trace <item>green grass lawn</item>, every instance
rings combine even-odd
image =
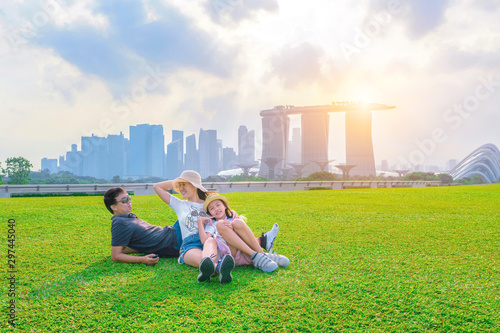
[[[235,211],[248,217],[248,223],[256,235],[278,222],[281,230],[274,249],[290,258],[290,266],[268,274],[249,266],[234,268],[232,284],[220,285],[215,278],[209,283],[197,283],[197,269],[178,264],[176,259],[162,259],[155,267],[111,262],[110,256],[110,215],[100,197],[23,198],[0,199],[3,273],[6,277],[8,218],[16,220],[16,331],[32,332],[286,332],[368,331],[373,332],[500,332],[500,185],[449,187],[282,192],[240,193],[226,194]],[[172,210],[155,196],[133,196],[134,212],[141,218],[155,225],[172,225],[176,219]],[[0,291],[2,314],[1,331],[11,331],[7,325],[8,281],[2,277]]]

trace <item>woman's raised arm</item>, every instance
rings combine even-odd
[[[173,186],[173,180],[169,180],[157,183],[156,183],[152,186],[157,194],[165,203],[170,204],[170,199],[171,195],[167,190],[171,189]]]

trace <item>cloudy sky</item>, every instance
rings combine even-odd
[[[173,129],[184,130],[185,135],[198,134],[200,128],[216,129],[225,146],[237,147],[237,128],[243,124],[256,131],[257,145],[262,141],[260,112],[276,105],[322,105],[341,100],[362,101],[394,105],[396,109],[374,113],[373,138],[376,163],[385,158],[392,164],[408,163],[444,166],[448,159],[461,159],[481,145],[489,142],[500,146],[500,50],[500,2],[492,0],[374,0],[370,1],[324,0],[299,1],[291,0],[128,0],[59,0],[29,1],[15,0],[0,4],[0,162],[17,155],[28,158],[37,170],[43,157],[58,158],[75,142],[80,150],[80,136],[128,133],[129,126],[144,123],[163,124],[167,143]],[[343,114],[331,115],[330,158],[345,162]],[[292,127],[298,124],[298,118],[292,118]]]

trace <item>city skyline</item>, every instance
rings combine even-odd
[[[444,166],[451,159],[460,160],[485,143],[500,145],[496,125],[500,120],[500,61],[497,56],[500,46],[496,41],[500,38],[500,5],[491,1],[411,1],[383,0],[358,2],[317,0],[308,2],[270,0],[253,2],[214,0],[181,2],[155,1],[123,3],[95,0],[69,3],[52,0],[42,2],[34,1],[3,3],[0,8],[0,93],[2,97],[0,131],[0,161],[19,156],[27,157],[38,171],[43,157],[58,156],[82,137],[116,135],[127,132],[129,125],[148,123],[162,125],[168,135],[172,130],[183,129],[185,138],[198,132],[200,127],[217,130],[219,139],[229,146],[239,138],[233,124],[243,124],[254,130],[256,157],[261,156],[262,136],[259,112],[277,105],[316,105],[345,100],[396,105],[398,110],[373,115],[373,144],[376,163]],[[343,115],[331,115],[329,126],[330,139],[328,157],[338,163],[345,162],[345,131],[336,124],[346,123]],[[290,128],[298,127],[299,119],[290,118]]]
[[[71,145],[71,150],[57,158],[45,157],[41,160],[41,171],[46,170],[54,174],[60,171],[69,171],[78,176],[89,176],[101,179],[111,179],[115,177],[137,179],[151,177],[174,179],[185,169],[192,169],[197,171],[204,177],[215,175],[220,171],[237,168],[238,162],[250,163],[250,159],[254,157],[254,130],[248,131],[245,125],[240,126],[238,130],[238,155],[233,147],[224,147],[222,140],[217,139],[217,130],[200,128],[197,145],[195,133],[184,138],[183,130],[172,130],[172,141],[166,144],[163,126],[156,124],[138,124],[129,126],[129,137],[125,136],[121,131],[119,135],[110,134],[104,137],[94,135],[81,137],[81,150],[76,143]]]
[[[226,147],[221,140],[217,139],[217,130],[205,130],[201,127],[197,145],[195,133],[184,138],[183,130],[172,130],[172,142],[164,144],[165,136],[162,125],[154,124],[129,125],[129,136],[112,134],[105,137],[100,137],[93,134],[88,137],[81,137],[81,150],[77,144],[71,144],[71,150],[57,157],[42,157],[40,170],[49,170],[52,174],[61,171],[69,171],[76,175],[87,176],[109,180],[116,176],[135,179],[151,177],[173,179],[185,169],[197,170],[204,177],[215,175],[222,171],[259,165],[259,161],[255,160],[254,130],[249,131],[245,125],[239,125],[238,132],[237,153],[233,147]],[[287,163],[283,163],[284,168],[277,164],[272,177],[293,176],[296,172],[290,172],[294,164],[304,163],[300,176],[306,176],[320,167],[314,163],[301,161],[310,155],[301,155],[301,128],[290,128],[291,133],[286,149],[288,150]],[[456,159],[448,160],[446,166],[418,165],[413,167],[411,171],[425,171],[438,173],[452,169],[457,163]],[[383,159],[376,166],[376,170],[391,175],[397,170],[410,170],[410,165],[389,165],[387,160]],[[326,170],[341,173],[338,169],[331,160]],[[265,164],[259,174],[269,177],[269,171]],[[368,176],[372,171],[353,173]],[[130,156],[142,156],[137,159],[129,159]],[[315,143],[306,141],[306,146]],[[200,166],[200,162],[204,162],[205,166]]]

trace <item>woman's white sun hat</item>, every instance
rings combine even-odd
[[[201,177],[199,173],[195,171],[191,170],[186,170],[182,172],[180,176],[173,181],[173,188],[178,194],[179,192],[179,183],[183,182],[187,182],[191,183],[194,187],[199,189],[205,192],[207,192],[207,191],[202,185]]]

